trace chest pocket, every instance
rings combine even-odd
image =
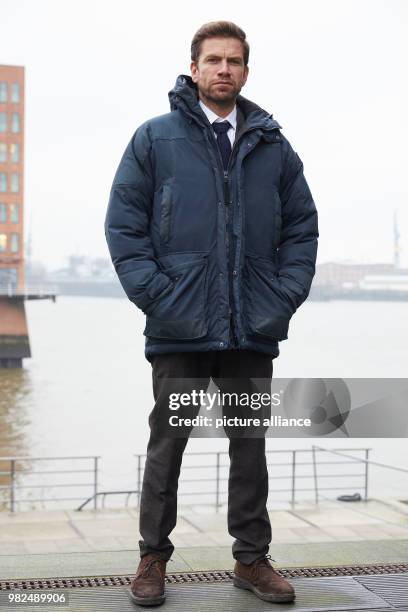
[[[167,245],[170,239],[171,235],[172,203],[172,188],[171,184],[167,183],[163,185],[161,202],[160,211],[160,240],[162,245]]]
[[[278,191],[274,192],[275,216],[275,220],[274,243],[274,247],[275,249],[279,247],[281,238],[282,222],[282,211],[281,202]]]

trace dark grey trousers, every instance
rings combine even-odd
[[[178,480],[184,451],[190,430],[182,437],[169,437],[162,424],[165,419],[168,423],[170,379],[184,380],[183,390],[202,388],[206,390],[211,377],[221,391],[250,391],[253,387],[250,378],[262,378],[269,387],[263,389],[269,393],[273,370],[272,356],[258,352],[239,350],[195,352],[156,355],[151,358],[155,405],[149,417],[150,431],[140,504],[140,534],[143,539],[139,540],[140,556],[154,552],[168,560],[175,549],[168,536],[176,525]],[[272,535],[270,522],[266,506],[268,494],[268,472],[265,453],[265,437],[246,437],[225,429],[229,439],[230,466],[228,488],[228,512],[227,517],[229,534],[235,538],[232,548],[233,557],[246,565],[267,554]],[[238,407],[229,406],[222,411],[228,416],[237,414]]]

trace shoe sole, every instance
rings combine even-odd
[[[295,594],[280,595],[274,594],[263,593],[260,591],[253,585],[249,582],[234,575],[233,580],[233,585],[239,588],[249,590],[253,592],[257,597],[263,600],[268,602],[279,603],[288,603],[293,602],[295,598]]]
[[[135,596],[131,590],[132,589],[126,589],[127,594],[132,603],[142,606],[149,606],[160,605],[164,603],[166,596],[164,594],[158,597],[152,598],[143,598]]]

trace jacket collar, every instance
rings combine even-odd
[[[169,97],[171,111],[179,109],[187,115],[192,120],[194,119],[207,128],[209,123],[207,118],[198,103],[198,98],[197,87],[190,76],[181,74],[177,78],[175,85],[168,95]],[[273,119],[273,116],[253,102],[244,97],[239,94],[236,100],[236,104],[242,112],[245,119],[241,130],[260,128],[264,130],[270,130],[283,127],[277,121]]]

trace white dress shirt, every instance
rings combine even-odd
[[[221,118],[210,109],[199,99],[199,104],[207,117],[210,123],[228,121],[231,125],[227,132],[229,138],[231,143],[231,147],[233,146],[235,138],[237,123],[237,109],[236,104],[230,114],[227,117]]]

